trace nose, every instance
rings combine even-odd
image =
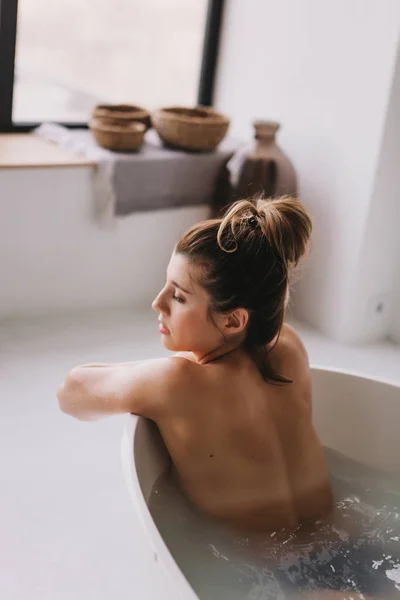
[[[156,311],[157,312],[166,314],[167,310],[166,304],[163,298],[163,289],[157,296],[155,299],[152,303],[152,309]]]
[[[159,312],[159,294],[154,300],[152,303],[152,309],[157,312]]]

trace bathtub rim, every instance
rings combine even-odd
[[[149,545],[154,556],[154,561],[163,571],[165,577],[174,588],[175,597],[179,597],[183,600],[200,600],[197,596],[173,557],[158,529],[152,517],[141,487],[135,463],[134,448],[134,440],[140,420],[144,418],[131,414],[126,416],[121,442],[121,457],[123,474],[134,509],[135,513],[135,517],[139,520],[142,531],[146,534]],[[148,576],[153,576],[150,572]]]
[[[337,373],[345,376],[349,376],[361,379],[364,379],[378,383],[382,383],[391,387],[398,388],[400,389],[400,383],[397,381],[384,378],[386,377],[372,375],[351,369],[347,369],[336,367],[328,367],[324,365],[314,363],[310,365],[311,372],[316,371],[320,372],[321,371],[329,373]],[[399,366],[399,372],[400,370],[400,364]]]

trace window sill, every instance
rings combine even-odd
[[[95,162],[87,158],[80,157],[57,146],[49,143],[32,134],[0,134],[0,169],[21,168],[37,168],[94,166]]]

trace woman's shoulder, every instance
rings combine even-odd
[[[273,348],[268,354],[270,360],[278,372],[289,378],[297,381],[304,380],[304,377],[309,375],[309,363],[307,351],[301,339],[293,327],[285,323],[282,328],[277,342]]]
[[[279,340],[282,345],[286,346],[289,350],[293,351],[298,352],[302,355],[308,359],[308,355],[305,347],[300,337],[293,327],[288,324],[289,323],[284,323],[281,332]]]

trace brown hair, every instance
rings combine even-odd
[[[265,380],[274,383],[289,383],[289,380],[275,372],[267,360],[266,346],[279,336],[282,327],[287,300],[290,280],[293,271],[306,251],[312,228],[311,220],[302,204],[294,198],[284,197],[272,200],[261,198],[236,201],[223,218],[207,220],[190,228],[179,241],[175,250],[202,268],[201,284],[211,297],[211,310],[222,313],[232,311],[240,307],[248,310],[249,318],[244,345],[255,361]]]

